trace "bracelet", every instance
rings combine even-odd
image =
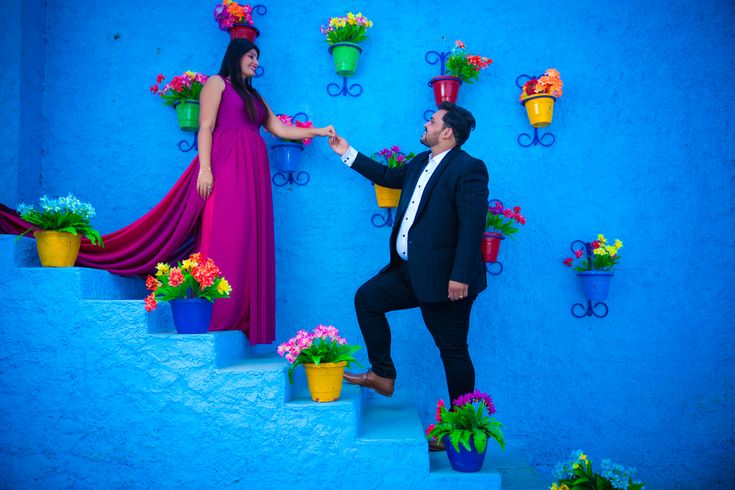
[[[207,170],[211,172],[211,167],[207,167],[204,169],[200,169],[199,174],[204,173],[204,170]]]

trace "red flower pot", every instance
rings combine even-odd
[[[458,96],[459,88],[462,82],[460,78],[452,76],[443,75],[432,78],[429,82],[429,86],[433,87],[435,102],[438,107],[444,101],[456,103]]]
[[[498,255],[501,241],[505,238],[502,233],[490,232],[486,232],[483,234],[482,247],[482,252],[483,258],[486,263],[491,262],[496,262]]]
[[[228,30],[231,39],[242,38],[247,39],[254,43],[257,36],[259,36],[259,30],[250,24],[240,23],[236,23],[230,28]]]

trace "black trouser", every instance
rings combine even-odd
[[[469,327],[469,318],[474,298],[466,298],[462,300],[433,303],[421,303],[414,295],[409,275],[407,264],[402,262],[398,267],[375,276],[362,285],[357,291],[355,297],[355,305],[358,322],[365,342],[372,371],[379,376],[396,379],[396,370],[390,354],[391,344],[391,333],[385,312],[419,307],[426,325],[440,351],[444,367],[451,404],[460,395],[474,391],[475,372],[468,350],[467,340]]]

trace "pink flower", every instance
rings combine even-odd
[[[427,436],[428,435],[433,431],[436,426],[436,424],[431,424],[427,427],[426,432]]]
[[[149,87],[149,89],[152,94],[156,94],[158,92],[159,88],[159,86],[157,85],[153,85]]]
[[[576,250],[575,249],[574,254],[577,258],[581,258],[584,252],[580,249],[581,250]]]
[[[156,78],[156,83],[158,84],[162,82],[165,78],[165,76],[164,75],[159,73]]]
[[[459,407],[468,404],[473,404],[476,402],[480,402],[484,404],[488,411],[488,415],[493,415],[496,411],[494,405],[491,398],[485,393],[484,393],[477,390],[472,393],[468,393],[460,396],[453,402],[455,406]]]
[[[461,49],[465,49],[465,44],[460,40],[456,40],[455,43],[456,47],[460,48]]]
[[[564,260],[563,263],[569,267],[572,267],[573,258],[569,257]]]
[[[444,400],[440,399],[437,404],[436,410],[435,413],[435,418],[437,422],[441,422],[441,416],[444,409],[445,411],[445,407]]]

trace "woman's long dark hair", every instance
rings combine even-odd
[[[247,39],[238,38],[230,41],[224,56],[218,75],[224,78],[228,78],[235,90],[244,101],[247,114],[252,121],[256,121],[258,113],[253,100],[254,96],[265,106],[263,99],[253,87],[251,77],[243,77],[241,66],[241,59],[250,49],[255,49],[259,56],[260,52],[258,47],[253,43]]]

